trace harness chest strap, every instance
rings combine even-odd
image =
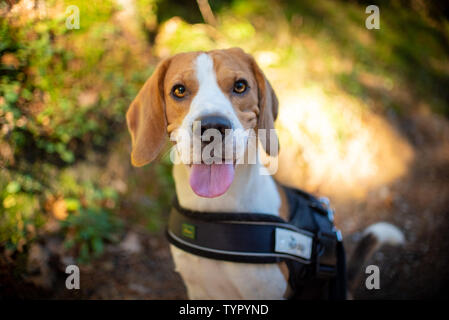
[[[337,264],[337,236],[333,229],[321,228],[316,232],[300,228],[291,223],[287,223],[279,217],[266,214],[242,213],[215,213],[197,212],[184,209],[179,206],[176,198],[170,214],[167,232],[169,242],[183,250],[203,257],[227,261],[253,263],[275,263],[283,261],[289,261],[308,266],[316,271],[315,276],[322,278],[335,277]]]

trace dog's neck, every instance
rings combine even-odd
[[[267,174],[267,169],[258,160],[256,164],[244,164],[236,165],[234,181],[226,193],[216,198],[206,198],[196,195],[192,190],[189,184],[189,168],[183,164],[175,164],[173,168],[173,175],[176,187],[176,191],[180,205],[185,209],[208,212],[230,212],[261,213],[279,215],[279,211],[281,204],[281,199],[273,178]],[[261,174],[263,171],[265,175]]]

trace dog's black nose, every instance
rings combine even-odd
[[[197,120],[201,122],[201,135],[203,135],[206,130],[210,129],[214,129],[218,130],[221,134],[223,136],[225,136],[227,128],[227,130],[232,129],[232,125],[230,121],[226,118],[219,116],[207,116],[199,119]]]

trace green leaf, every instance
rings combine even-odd
[[[21,188],[20,184],[16,181],[13,181],[9,183],[6,188],[6,191],[11,194],[17,193],[20,189]]]
[[[95,255],[96,256],[98,256],[102,254],[104,249],[103,242],[101,238],[100,237],[96,237],[92,239],[92,248]]]

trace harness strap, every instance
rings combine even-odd
[[[311,265],[321,277],[326,278],[335,276],[336,272],[335,246],[335,234],[322,233],[318,238],[314,232],[293,225],[276,216],[265,214],[243,213],[212,213],[192,211],[181,208],[176,197],[168,221],[167,236],[170,243],[190,253],[208,258],[235,262],[258,263],[275,263],[283,261],[289,261],[306,265]]]
[[[290,211],[290,218],[288,222],[277,216],[257,213],[250,213],[202,212],[187,210],[180,206],[176,197],[170,214],[167,231],[167,236],[170,243],[187,252],[200,256],[213,259],[236,262],[257,263],[272,263],[285,262],[289,271],[289,283],[293,291],[292,299],[344,299],[346,295],[345,260],[344,251],[341,235],[333,223],[333,213],[326,199],[319,199],[303,191],[287,187],[283,187],[287,197]]]

